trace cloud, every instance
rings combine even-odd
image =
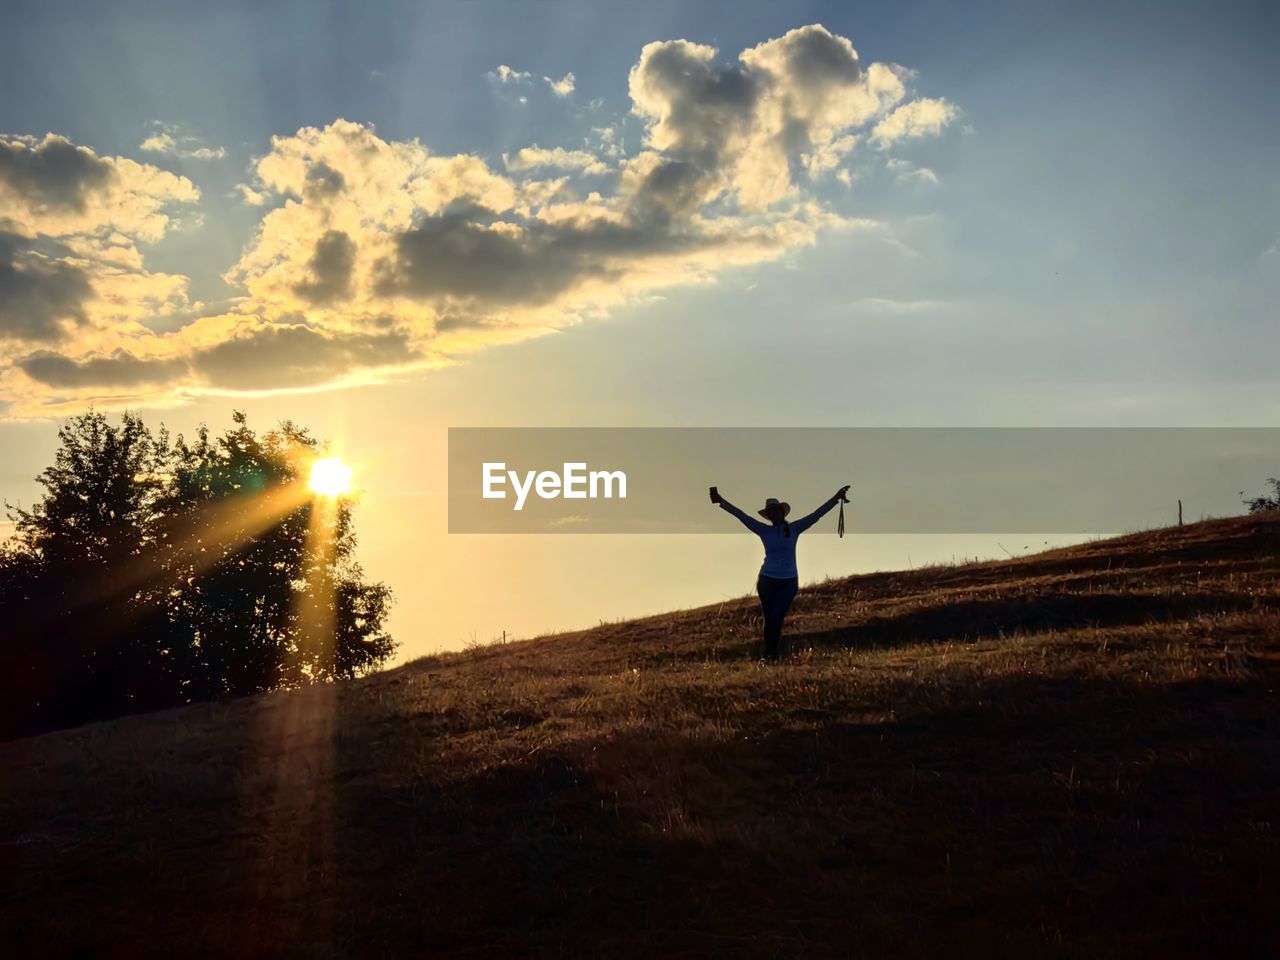
[[[555,80],[550,77],[544,77],[543,79],[549,86],[554,95],[561,98],[567,97],[574,92],[576,83],[573,72],[568,72],[561,80]]]
[[[51,133],[40,140],[33,137],[0,137],[0,299],[0,339],[56,341],[72,334],[88,338],[128,316],[139,316],[184,302],[184,278],[146,272],[138,243],[158,241],[176,222],[170,211],[196,201],[200,194],[188,179],[124,158],[102,157]]]
[[[342,173],[322,161],[307,169],[302,192],[304,196],[322,197],[329,196],[335,196],[341,193],[346,186],[346,181]]]
[[[81,324],[86,322],[85,303],[93,298],[93,289],[85,271],[68,260],[51,257],[38,251],[34,241],[12,233],[0,232],[0,340],[48,342],[62,340],[67,334],[66,321]]]
[[[912,182],[932,184],[937,184],[939,181],[937,175],[932,169],[925,167],[920,167],[900,173],[897,178],[900,182]]]
[[[835,138],[827,142],[814,145],[810,152],[801,152],[801,159],[809,176],[814,179],[826,172],[833,170],[851,153],[861,138],[856,135],[850,134]]]
[[[95,191],[104,189],[114,176],[114,170],[110,161],[98,157],[90,150],[74,145],[64,138],[50,134],[41,140],[30,137],[0,137],[0,188],[9,202],[21,204],[31,217],[30,211],[60,209],[80,213],[85,211],[88,196]]]
[[[252,206],[263,206],[268,202],[269,196],[264,192],[260,192],[255,190],[247,184],[241,183],[236,185],[235,190],[245,204]]]
[[[486,74],[486,78],[493,82],[500,84],[529,84],[532,79],[531,73],[518,71],[504,64]]]
[[[191,307],[184,277],[146,270],[139,244],[158,241],[179,222],[174,212],[198,200],[199,192],[188,179],[126,158],[103,156],[51,133],[42,137],[0,137],[0,390],[11,414],[42,403],[42,388],[88,386],[118,355],[149,334],[145,324],[150,317]],[[79,377],[42,352],[30,353],[32,345],[55,345],[68,356],[85,357],[91,363]]]
[[[28,236],[95,235],[111,230],[136,240],[155,242],[174,224],[167,211],[175,205],[195,203],[200,194],[189,179],[126,158],[104,157],[50,133],[43,138],[0,136],[0,210],[8,228]]]
[[[167,133],[159,133],[148,136],[139,146],[139,149],[146,151],[167,153],[175,151],[176,145],[172,136]]]
[[[854,129],[884,114],[905,96],[904,69],[877,63],[864,68],[850,41],[812,24],[743,52],[735,63],[718,63],[716,49],[684,40],[648,43],[630,74],[629,88],[635,113],[648,121],[646,146],[662,155],[664,164],[681,164],[683,169],[662,174],[664,179],[680,178],[687,202],[700,205],[727,193],[748,210],[760,210],[788,198],[795,187],[794,168],[805,163],[814,173],[829,168],[855,142],[848,139]]]
[[[519,173],[541,168],[550,168],[580,171],[585,174],[602,174],[608,172],[609,166],[593,153],[585,150],[568,150],[560,147],[547,149],[535,146],[523,148],[511,155],[503,154],[504,165],[509,172]]]
[[[204,145],[199,138],[182,134],[177,127],[156,122],[155,131],[144,139],[138,148],[144,151],[161,153],[184,159],[211,160],[225,158],[227,149],[220,146],[212,147]]]
[[[936,135],[957,115],[956,108],[947,101],[940,99],[922,98],[903,105],[876,124],[872,131],[872,137],[880,147],[884,148],[903,138],[917,138]]]
[[[187,362],[183,358],[151,359],[139,358],[123,349],[118,349],[107,355],[78,360],[50,351],[39,351],[21,359],[18,365],[27,376],[41,383],[60,388],[74,388],[106,386],[114,388],[169,383],[182,377],[187,371]]]
[[[906,68],[862,61],[849,40],[809,25],[726,58],[712,47],[680,39],[646,44],[627,78],[639,148],[626,156],[620,124],[596,127],[579,148],[526,146],[492,164],[479,154],[438,154],[418,140],[387,140],[370,126],[342,119],[273,138],[236,194],[263,212],[255,231],[223,277],[238,293],[215,311],[187,297],[186,277],[147,270],[141,245],[162,239],[200,195],[190,180],[126,158],[104,157],[59,137],[0,139],[0,196],[11,241],[0,249],[0,390],[14,413],[59,412],[90,401],[164,404],[207,393],[314,389],[383,380],[451,363],[456,356],[587,322],[625,303],[650,302],[674,286],[713,283],[727,271],[771,261],[816,242],[824,230],[868,229],[875,223],[835,212],[815,185],[826,176],[853,182],[843,162],[861,144],[937,133],[955,110],[943,100],[909,100]],[[532,75],[502,65],[487,76],[496,86],[531,87]],[[160,128],[156,149],[197,149],[171,128]]]
[[[314,252],[309,262],[311,277],[296,284],[294,288],[303,298],[314,304],[326,304],[346,298],[350,293],[352,273],[355,260],[355,244],[346,233],[336,230],[329,230],[317,240]]]
[[[197,351],[192,358],[193,369],[212,387],[241,391],[263,391],[314,386],[331,382],[353,372],[374,368],[406,365],[421,359],[405,333],[395,330],[379,333],[328,333],[300,324],[273,324],[247,328],[231,339]]]
[[[589,518],[579,515],[574,514],[560,517],[551,520],[547,522],[547,527],[558,528],[571,527],[578,526],[589,523]]]
[[[909,161],[896,158],[889,158],[886,163],[887,169],[895,174],[896,181],[900,183],[923,183],[935,185],[939,182],[937,175],[933,170],[927,167],[918,167]]]
[[[340,120],[323,128],[305,128],[292,137],[279,137],[258,164],[254,190],[270,191],[286,201],[264,217],[254,241],[225,276],[244,289],[256,315],[270,323],[304,315],[313,329],[330,334],[363,334],[389,321],[406,333],[425,365],[439,363],[439,358],[533,336],[587,319],[618,304],[676,284],[708,282],[722,269],[773,259],[793,247],[814,242],[819,229],[851,225],[813,202],[802,201],[748,217],[700,209],[684,192],[680,163],[667,163],[653,150],[627,163],[611,192],[580,197],[567,190],[563,177],[514,181],[508,175],[549,168],[594,171],[600,160],[590,152],[531,147],[505,158],[506,175],[471,155],[439,156],[416,141],[385,141],[368,127]]]
[[[610,125],[601,127],[593,127],[591,132],[598,145],[600,152],[612,158],[617,158],[623,155],[622,138],[617,125]]]
[[[591,224],[550,224],[531,222],[516,230],[493,229],[463,213],[425,219],[420,226],[396,235],[393,257],[383,262],[377,288],[380,293],[426,299],[463,301],[469,304],[539,306],[551,302],[575,283],[594,279],[604,281],[621,279],[622,266],[605,254],[609,250],[623,257],[638,256],[657,239],[638,228],[598,221]]]

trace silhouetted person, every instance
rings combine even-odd
[[[782,627],[787,612],[798,591],[798,572],[796,562],[796,542],[799,535],[808,529],[845,498],[850,485],[845,485],[831,498],[807,516],[790,523],[786,520],[791,505],[770,497],[759,513],[768,523],[757,520],[723,498],[715,487],[711,487],[711,501],[736,517],[764,543],[765,558],[756,584],[764,619],[764,657],[775,661],[779,656]]]

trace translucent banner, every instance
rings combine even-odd
[[[452,428],[449,432],[449,529],[451,533],[699,533],[737,533],[742,528],[709,501],[709,487],[753,516],[769,496],[790,503],[794,519],[818,507],[843,484],[852,484],[845,522],[850,533],[985,533],[1008,532],[1110,533],[1147,527],[1174,516],[1178,500],[1185,501],[1188,519],[1242,513],[1241,492],[1260,490],[1266,478],[1280,474],[1280,428]],[[834,514],[812,532],[835,533]]]

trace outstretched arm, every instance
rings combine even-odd
[[[808,515],[790,523],[792,530],[798,534],[803,532],[811,527],[845,497],[850,486],[846,485],[836,492],[836,494]]]
[[[723,510],[737,518],[745,526],[753,532],[758,533],[767,528],[767,524],[752,517],[747,514],[739,508],[720,496],[718,502],[718,506]]]

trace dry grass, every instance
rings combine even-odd
[[[1047,956],[1267,955],[1280,939],[1280,839],[1275,818],[1280,797],[1280,518],[1273,514],[1157,531],[1006,561],[832,580],[802,593],[789,624],[796,653],[779,667],[751,660],[760,623],[750,600],[420,661],[363,681],[127,719],[0,745],[0,922],[8,955],[181,955],[736,956],[960,955]]]

